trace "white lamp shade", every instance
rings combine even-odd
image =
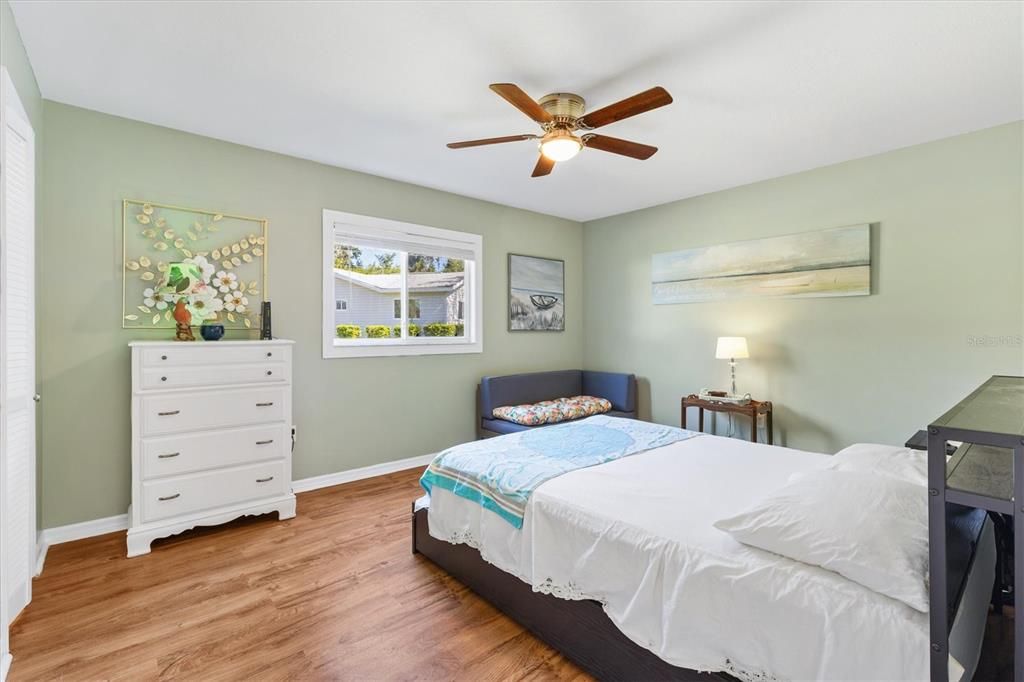
[[[718,359],[749,358],[746,337],[718,337],[715,357]]]

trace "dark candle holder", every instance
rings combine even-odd
[[[270,301],[263,301],[261,307],[261,319],[260,340],[272,340],[271,312],[271,305]]]

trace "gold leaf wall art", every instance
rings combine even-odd
[[[193,324],[198,325],[207,320],[219,322],[229,329],[248,330],[259,328],[261,304],[266,297],[268,220],[138,200],[124,200],[122,204],[123,258],[122,327],[129,329],[174,329],[175,323],[171,311],[180,296],[168,282],[169,264],[179,262],[193,263],[202,274],[202,284],[198,292],[183,298],[193,314]]]

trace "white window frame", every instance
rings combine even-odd
[[[483,239],[481,235],[344,212],[331,209],[323,209],[323,260],[322,265],[323,287],[322,324],[323,357],[327,359],[361,357],[479,353],[483,351],[482,326],[483,275],[482,271]],[[385,239],[420,243],[424,246],[443,247],[447,246],[472,253],[474,257],[466,262],[464,285],[464,309],[471,314],[464,322],[464,337],[408,337],[407,284],[407,259],[402,259],[401,320],[402,337],[379,339],[338,339],[335,335],[335,302],[334,248],[336,232],[343,232],[357,242],[360,237],[371,241]]]

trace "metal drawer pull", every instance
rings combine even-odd
[[[271,476],[269,477],[260,479],[256,479],[257,484],[258,483],[262,483],[271,481],[275,477]]]
[[[265,402],[263,403],[256,403],[257,408],[258,407],[264,407],[271,406],[275,403],[271,402]]]
[[[267,376],[271,376],[273,371],[267,370],[266,374]]]
[[[161,360],[167,360],[167,356],[166,355],[162,355],[161,358]]]
[[[175,499],[179,497],[180,497],[180,493],[176,493],[170,496],[158,497],[159,502],[160,501],[167,501]]]
[[[269,358],[270,357],[272,357],[272,352],[267,352],[266,356]]]
[[[272,438],[267,440],[258,441],[257,440],[256,445],[263,445],[270,444],[274,442]]]
[[[162,454],[158,455],[158,458],[163,459],[169,458],[173,458],[179,456],[180,456],[181,452],[176,452],[172,453]]]
[[[167,381],[167,377],[162,375],[161,380],[162,381],[166,382]]]
[[[171,416],[176,415],[180,413],[180,410],[172,410],[174,411],[162,412],[158,412],[159,417],[160,416]]]

